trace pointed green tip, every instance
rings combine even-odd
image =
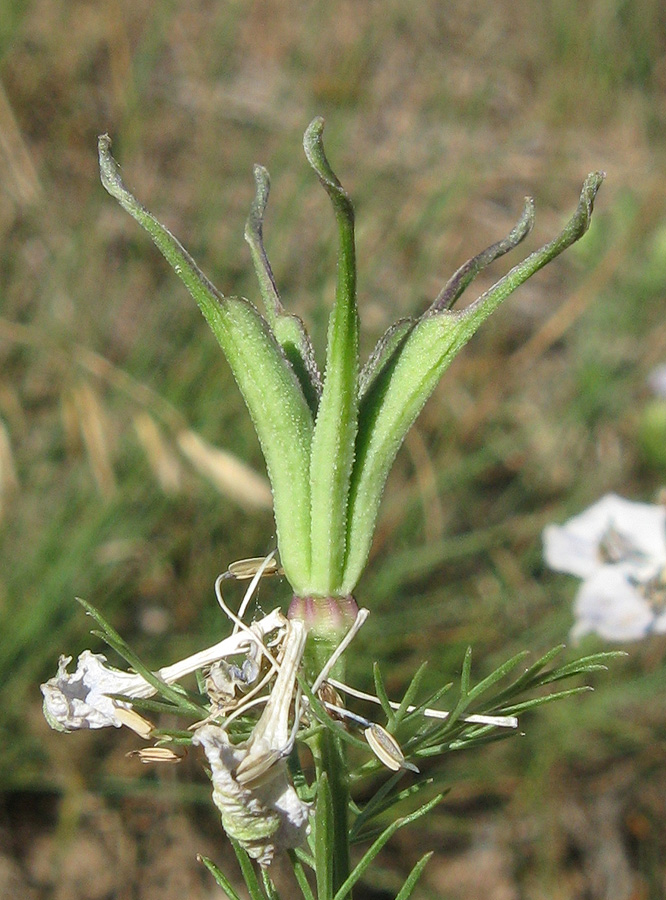
[[[590,173],[585,180],[583,187],[583,192],[591,192],[593,197],[595,195],[602,183],[606,177],[606,171],[595,171],[597,172]]]
[[[102,184],[109,193],[114,193],[114,189],[120,181],[119,167],[115,160],[111,154],[111,139],[107,132],[98,137],[98,150],[100,173]]]
[[[253,175],[255,183],[255,196],[252,202],[248,217],[246,221],[244,233],[245,240],[250,244],[254,241],[260,244],[262,237],[263,221],[267,206],[270,190],[270,177],[268,172],[262,165],[256,164],[253,167]]]
[[[353,222],[353,207],[351,199],[345,190],[332,168],[325,153],[323,142],[324,118],[318,115],[310,124],[304,133],[303,144],[306,157],[332,201],[337,214],[349,222]]]
[[[307,127],[304,134],[303,141],[304,149],[308,160],[314,148],[321,144],[325,121],[322,116],[316,116]]]
[[[585,180],[582,188],[579,208],[585,211],[588,222],[592,214],[593,204],[597,193],[606,176],[605,171],[598,171],[589,174]]]
[[[253,167],[253,173],[256,189],[256,195],[255,202],[257,207],[263,215],[267,205],[270,189],[270,177],[267,169],[263,165],[255,164]]]

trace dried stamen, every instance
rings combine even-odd
[[[142,764],[159,763],[177,764],[181,762],[184,758],[186,754],[179,755],[174,751],[165,747],[153,747],[141,749],[133,750],[126,754],[126,758],[137,758]]]
[[[369,614],[369,610],[362,608],[358,611],[354,622],[345,636],[335,650],[311,686],[312,692],[316,694],[320,687],[328,678],[328,676],[335,664],[344,652],[360,629],[366,620]]]
[[[228,566],[226,577],[238,580],[244,580],[253,578],[258,575],[262,577],[274,575],[283,575],[283,570],[275,558],[275,550],[265,557],[256,557],[239,560],[232,563]]]
[[[481,724],[499,727],[518,728],[518,717],[510,716],[497,716],[471,715],[463,718],[465,722],[472,724]],[[328,682],[336,688],[351,696],[371,702],[377,705],[381,705],[381,701],[375,696],[351,687],[333,678],[329,678]],[[450,712],[429,708],[422,708],[421,714],[429,718],[446,719],[450,716]],[[395,710],[400,709],[400,704],[394,701],[388,701],[391,708]],[[416,711],[419,707],[411,705],[406,708],[407,714]]]
[[[419,771],[415,765],[406,761],[398,742],[384,727],[372,722],[363,732],[370,747],[379,760],[392,771],[398,771],[402,769],[408,769],[415,772]]]

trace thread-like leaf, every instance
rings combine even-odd
[[[334,719],[329,713],[318,698],[312,692],[303,678],[299,674],[298,682],[303,694],[307,699],[311,712],[323,728],[327,729],[333,736],[363,751],[367,751],[367,743],[345,729],[340,722]]]
[[[216,882],[230,900],[240,900],[239,896],[233,888],[229,880],[214,862],[205,856],[199,855],[196,857],[212,874]]]
[[[305,900],[315,900],[314,894],[309,884],[303,865],[301,861],[293,850],[289,850],[288,853],[295,877],[298,883]]]
[[[236,841],[230,838],[231,843],[235,853],[249,893],[252,900],[266,900],[261,888],[252,862],[249,856],[242,846]]]
[[[557,692],[543,696],[535,698],[503,708],[501,712],[507,715],[515,715],[545,704],[561,699],[579,694],[594,691],[593,686],[585,685],[574,688]]]
[[[282,565],[294,589],[299,592],[309,581],[310,559],[310,512],[309,461],[313,422],[308,404],[294,372],[266,321],[247,300],[223,296],[201,272],[192,258],[173,235],[135,199],[123,183],[118,166],[111,154],[108,134],[99,137],[99,155],[101,176],[104,187],[147,232],[196,301],[224,352],[247,405],[261,444],[273,490],[274,508]]]
[[[280,900],[278,893],[267,869],[262,867],[261,871],[262,879],[267,900]]]
[[[376,695],[389,722],[391,722],[393,717],[393,712],[378,662],[373,662],[373,673]]]
[[[468,646],[464,655],[461,677],[461,683],[460,690],[461,698],[467,698],[470,692],[471,676],[472,652],[471,646]]]
[[[428,662],[424,661],[419,667],[412,679],[400,702],[398,709],[394,711],[390,722],[391,730],[395,730],[405,717],[408,711],[408,707],[412,705],[419,687],[426,672]]]
[[[149,684],[154,688],[155,692],[173,703],[185,714],[192,714],[199,716],[208,712],[206,708],[189,700],[179,688],[168,684],[143,664],[140,659],[118,633],[104,618],[95,607],[85,600],[77,597],[77,600],[91,617],[100,625],[102,631],[97,634],[113,649]]]
[[[480,682],[467,692],[468,700],[471,702],[487,690],[504,677],[524,659],[529,653],[529,651],[521,651],[515,655],[500,666]]]
[[[395,820],[387,827],[366,852],[336,893],[334,900],[343,900],[348,897],[352,888],[364,874],[368,867],[388,840],[401,828],[415,821],[433,809],[442,799],[441,793],[410,814]]]
[[[431,776],[414,783],[396,793],[395,788],[404,775],[404,769],[395,773],[379,787],[371,798],[358,813],[350,829],[350,843],[361,842],[368,831],[364,831],[366,824],[386,810],[415,795],[425,787],[432,787],[434,780]]]
[[[623,651],[605,651],[575,660],[562,666],[550,673],[546,673],[540,680],[540,684],[546,684],[577,675],[598,671],[603,671],[607,670],[607,663],[615,658],[628,655]]]
[[[415,865],[408,876],[400,890],[396,896],[396,900],[407,900],[411,896],[416,884],[429,860],[435,851],[430,851],[423,855]]]

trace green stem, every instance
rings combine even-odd
[[[345,744],[331,729],[324,728],[314,734],[308,742],[314,759],[317,789],[317,806],[315,814],[315,854],[319,900],[331,900],[348,878],[350,873],[348,808],[350,799],[347,756]],[[308,629],[308,639],[304,656],[305,675],[308,680],[316,678],[330,659],[358,612],[354,599],[350,596],[342,598],[312,598],[294,597],[289,614],[290,618],[298,618],[306,622]],[[337,678],[344,680],[345,672],[344,657],[336,661],[333,672]]]
[[[327,782],[326,799],[319,796],[317,802],[328,802],[330,806],[327,817],[322,816],[317,819],[319,829],[325,826],[327,832],[325,835],[317,834],[317,842],[325,846],[328,861],[331,871],[329,885],[331,897],[335,895],[349,877],[350,871],[348,811],[349,803],[349,789],[345,748],[330,730],[325,729],[313,737],[310,746],[314,757],[317,783],[321,783],[324,778]]]
[[[349,789],[347,771],[346,749],[331,731],[327,730],[322,734],[323,754],[323,764],[328,776],[332,794],[333,822],[332,850],[333,854],[333,890],[335,894],[348,877],[350,872],[348,806],[349,808]]]

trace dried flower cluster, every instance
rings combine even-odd
[[[206,717],[191,726],[191,743],[203,747],[210,769],[214,801],[220,812],[224,830],[264,867],[269,865],[278,851],[301,846],[309,833],[310,804],[299,797],[290,778],[287,761],[296,744],[315,722],[317,713],[303,693],[300,683],[307,633],[303,621],[286,619],[277,608],[249,626],[227,606],[220,587],[225,577],[252,577],[239,611],[243,614],[262,574],[278,571],[270,556],[264,560],[250,560],[235,564],[215,582],[218,602],[233,624],[233,633],[213,646],[155,672],[152,682],[142,675],[108,667],[105,656],[85,650],[80,656],[74,673],[66,671],[72,657],[61,657],[56,676],[42,685],[45,718],[54,729],[62,731],[128,726],[145,739],[157,739],[159,745],[132,753],[145,762],[175,762],[180,758],[156,726],[133,708],[133,702],[159,694],[160,685],[174,685],[185,676],[199,670],[206,694]],[[335,721],[360,726],[370,751],[390,770],[417,770],[414,764],[406,760],[397,741],[385,728],[345,708],[337,689],[375,703],[377,698],[354,689],[332,678],[330,672],[366,619],[369,611],[361,608],[354,623],[308,689]],[[475,725],[516,728],[515,716],[476,716],[465,719]],[[422,709],[423,717],[447,719],[447,711]],[[252,714],[264,707],[258,719]]]

